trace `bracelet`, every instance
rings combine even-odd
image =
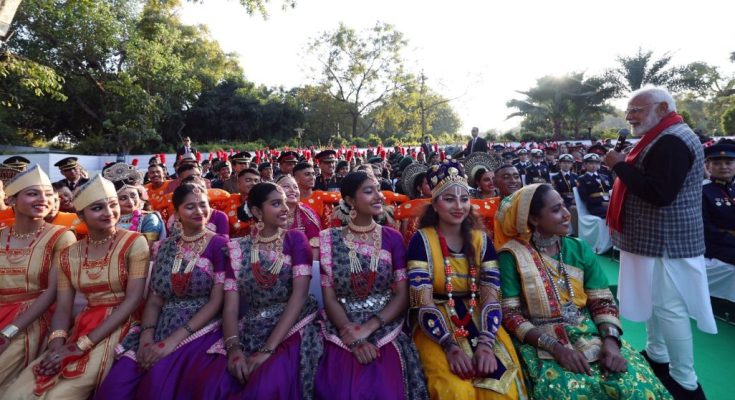
[[[385,319],[378,313],[376,313],[378,312],[374,313],[372,317],[378,319],[380,326],[379,326],[381,329],[385,327],[386,323]]]
[[[140,333],[142,333],[147,330],[154,329],[156,328],[156,325],[147,325],[142,327]]]
[[[445,353],[449,352],[453,347],[459,347],[459,344],[454,340],[450,338],[452,337],[448,337],[447,340],[441,341],[440,345]]]
[[[234,342],[229,344],[225,346],[225,350],[228,354],[233,348],[237,347],[241,349],[243,349],[243,345],[238,341],[239,342]]]
[[[183,327],[187,331],[189,335],[193,335],[195,331],[187,322]]]
[[[229,337],[225,339],[224,340],[223,342],[226,346],[230,340],[235,339],[239,339],[239,337],[238,335],[234,335]]]
[[[6,326],[0,331],[0,335],[1,335],[7,339],[10,340],[15,336],[17,335],[20,330],[19,327],[13,324],[10,324]]]
[[[59,329],[60,330],[54,330],[50,335],[47,343],[51,343],[54,339],[60,338],[65,339],[69,336],[68,335],[67,331]]]
[[[358,339],[348,344],[348,348],[352,349],[360,344],[366,342],[366,339],[362,338],[364,339]]]
[[[87,352],[91,350],[94,346],[94,344],[88,336],[84,335],[79,338],[76,343],[77,348],[81,351],[86,353]]]
[[[269,348],[264,346],[257,350],[258,353],[265,353],[271,355],[275,354],[275,350]]]
[[[538,339],[537,346],[541,349],[553,354],[554,347],[559,341],[546,333],[542,333]]]

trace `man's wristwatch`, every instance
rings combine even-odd
[[[616,326],[612,325],[608,325],[600,332],[603,339],[607,338],[611,338],[615,340],[620,348],[621,347],[622,347],[621,337],[621,333],[620,331]]]

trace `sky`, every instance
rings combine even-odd
[[[732,74],[735,67],[729,60],[730,53],[735,51],[735,25],[731,22],[735,11],[735,2],[718,0],[679,1],[621,0],[616,1],[546,0],[483,1],[467,0],[446,1],[424,0],[297,0],[296,8],[283,11],[280,0],[270,0],[268,18],[248,16],[237,0],[205,0],[200,2],[185,3],[179,15],[185,23],[208,25],[212,38],[219,42],[224,51],[237,53],[247,79],[258,84],[288,88],[316,82],[309,69],[317,61],[305,51],[307,43],[322,32],[336,29],[340,21],[357,30],[370,28],[378,21],[393,24],[409,41],[404,54],[407,70],[417,73],[423,70],[431,87],[448,98],[457,98],[450,102],[462,121],[461,133],[469,134],[471,126],[478,126],[482,132],[492,129],[504,131],[518,125],[519,118],[506,119],[513,110],[504,106],[509,99],[524,97],[516,91],[530,89],[541,76],[563,74],[574,71],[597,74],[614,65],[617,56],[634,54],[640,48],[654,51],[654,58],[670,51],[675,65],[701,61],[721,67],[722,72]],[[626,100],[619,100],[614,105],[624,109]]]

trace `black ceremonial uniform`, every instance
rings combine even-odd
[[[735,265],[735,181],[727,182],[719,180],[715,180],[703,186],[703,198],[702,207],[705,241],[705,257],[718,259],[726,263]]]
[[[577,179],[577,186],[580,197],[590,213],[599,217],[605,218],[607,211],[608,203],[610,199],[609,194],[611,187],[611,183],[608,177],[603,174],[598,174],[586,173]]]
[[[527,184],[542,183],[549,183],[551,182],[549,170],[548,166],[543,162],[539,164],[532,164],[526,168],[526,175],[525,179]]]
[[[564,201],[566,208],[576,204],[575,203],[573,189],[577,184],[578,176],[571,171],[566,173],[560,172],[552,177],[552,183],[556,191],[560,194]]]

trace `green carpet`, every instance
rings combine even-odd
[[[730,366],[735,354],[735,326],[719,320],[717,320],[718,334],[712,335],[703,333],[696,329],[696,324],[692,322],[692,330],[694,337],[695,370],[709,400],[727,400],[735,398],[728,383],[735,383],[735,369]],[[645,347],[646,339],[645,324],[623,320],[624,338],[629,344],[640,351]],[[598,256],[598,261],[602,267],[608,279],[613,293],[617,293],[618,272],[619,266],[617,258],[613,259],[610,253]]]

